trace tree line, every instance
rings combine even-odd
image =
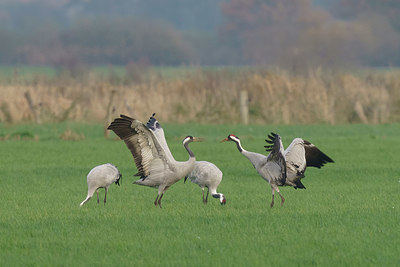
[[[78,64],[109,64],[124,65],[132,63],[148,65],[166,65],[170,66],[186,64],[211,65],[273,65],[296,69],[319,66],[340,66],[357,64],[371,66],[400,66],[400,56],[400,2],[393,0],[384,1],[362,0],[342,0],[338,1],[322,0],[315,1],[307,0],[220,0],[216,1],[204,0],[200,3],[193,0],[108,1],[104,0],[92,1],[67,0],[63,1],[37,0],[38,1],[6,2],[0,5],[0,64],[21,64],[65,66],[74,66]]]

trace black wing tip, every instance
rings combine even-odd
[[[272,140],[275,140],[279,135],[279,134],[272,132],[269,134],[268,133],[268,138]]]
[[[326,165],[324,164],[331,163],[335,163],[331,158],[327,157],[328,158],[324,158],[319,164],[312,164],[308,166],[313,167],[315,167],[320,169],[322,167]]]
[[[334,163],[334,160],[330,158],[330,157],[323,153],[323,157],[324,157],[322,162],[322,166],[327,163]]]
[[[161,126],[155,117],[156,113],[153,113],[151,117],[149,119],[146,125],[149,129],[155,130],[157,128],[161,128]]]
[[[317,147],[315,145],[304,139],[303,139],[305,146],[304,146],[306,150],[306,158],[307,166],[319,168],[323,167],[325,164],[330,163],[334,163],[334,160],[328,156]]]
[[[120,114],[120,117],[114,119],[107,128],[109,130],[113,130],[118,125],[122,122],[128,122],[130,125],[134,120],[134,119],[126,115],[122,114]]]
[[[299,188],[300,189],[306,189],[306,188],[303,183],[299,180],[298,180],[294,183],[296,183],[295,189]]]
[[[327,162],[328,163],[334,163],[336,162],[332,159],[328,157]]]
[[[270,152],[268,151],[272,151],[274,146],[272,145],[267,145],[269,146],[265,146],[263,147],[267,150],[266,151]]]
[[[277,138],[275,137],[279,136],[279,134],[272,132],[268,135],[271,139],[270,135],[271,136],[274,138]]]
[[[273,150],[275,143],[277,139],[277,137],[280,137],[279,134],[272,132],[271,133],[267,135],[267,139],[265,139],[266,143],[271,145],[263,146],[265,147],[267,152],[269,152]]]

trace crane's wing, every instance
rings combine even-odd
[[[300,138],[295,138],[292,142],[287,148],[284,152],[285,159],[287,164],[288,172],[292,173],[297,176],[304,176],[304,174],[307,164],[306,166],[306,161],[304,144],[304,140]]]
[[[325,164],[329,162],[333,163],[334,161],[329,157],[321,151],[313,144],[303,139],[304,141],[305,156],[306,160],[306,164],[307,166],[321,168]]]
[[[283,185],[285,183],[287,175],[286,164],[285,155],[284,157],[283,151],[283,147],[280,136],[277,134],[271,132],[268,136],[269,139],[264,140],[270,145],[264,146],[266,149],[266,151],[270,151],[270,153],[267,158],[267,164],[275,167],[273,167],[278,174],[278,176],[274,177],[275,179],[279,180],[279,184]]]
[[[146,127],[151,131],[152,131],[155,137],[158,141],[158,142],[163,149],[168,160],[172,162],[175,161],[175,160],[171,153],[168,145],[166,141],[163,129],[160,124],[155,117],[154,118],[155,114],[154,112],[146,124]]]
[[[151,131],[141,122],[137,120],[121,114],[120,118],[116,118],[108,127],[107,129],[112,130],[123,140],[132,154],[138,171],[137,176],[141,176],[143,179],[150,175],[151,172],[159,173],[169,168],[167,159],[164,151]]]

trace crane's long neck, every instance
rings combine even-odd
[[[225,204],[226,203],[225,196],[221,193],[217,193],[215,189],[211,190],[210,191],[210,192],[212,196],[213,197],[219,199],[219,200],[221,204]]]
[[[234,140],[234,142],[235,142],[240,153],[243,153],[241,152],[245,151],[240,142],[240,140]]]
[[[233,141],[235,142],[240,153],[244,156],[252,163],[254,167],[256,167],[258,161],[259,163],[260,159],[260,158],[264,158],[266,156],[257,153],[248,151],[246,150],[242,147],[239,139],[234,139]]]
[[[210,188],[209,191],[211,195],[215,198],[220,198],[222,194],[217,192],[215,188]]]
[[[185,140],[183,143],[184,148],[186,149],[189,155],[189,160],[185,161],[178,161],[174,162],[173,167],[176,171],[175,176],[176,179],[173,181],[175,182],[188,175],[193,169],[195,165],[195,161],[196,161],[194,154],[191,150],[188,145],[191,141]]]
[[[186,142],[185,141],[184,146],[187,151],[189,155],[190,159],[195,159],[195,156],[191,149],[189,147],[189,143],[191,142]]]

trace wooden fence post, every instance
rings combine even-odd
[[[33,114],[34,120],[36,123],[40,124],[41,122],[40,117],[37,115],[36,110],[34,105],[30,94],[29,91],[26,91],[24,94],[25,97],[27,101],[32,114]]]
[[[240,110],[241,122],[246,125],[248,124],[249,120],[248,103],[248,94],[246,90],[242,90],[240,93]]]
[[[354,109],[362,122],[362,123],[367,124],[368,124],[368,119],[366,115],[365,114],[362,104],[358,101],[355,104]]]
[[[113,99],[116,92],[117,91],[113,89],[111,92],[110,98],[109,101],[107,108],[106,121],[104,127],[104,135],[107,140],[109,137],[109,132],[107,129],[110,124],[112,119],[113,109]]]

